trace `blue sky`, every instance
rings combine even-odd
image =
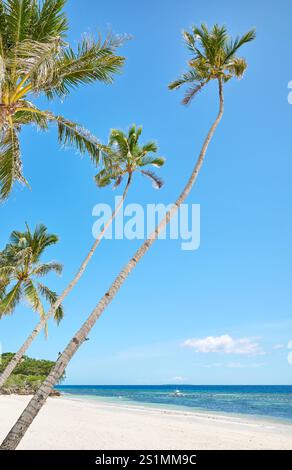
[[[181,92],[168,92],[167,84],[185,70],[188,56],[181,38],[181,30],[203,21],[210,25],[216,22],[227,24],[231,34],[242,33],[255,26],[258,40],[241,50],[250,65],[244,80],[231,82],[225,89],[226,106],[224,119],[209,149],[205,165],[188,202],[201,205],[201,245],[198,251],[182,251],[179,241],[158,241],[132,274],[67,369],[67,384],[147,384],[180,382],[199,384],[292,384],[292,366],[288,362],[288,342],[292,339],[291,296],[292,267],[291,234],[292,107],[287,100],[287,84],[292,78],[292,57],[291,2],[254,1],[234,2],[230,0],[197,2],[192,0],[150,0],[141,2],[108,0],[75,2],[69,0],[67,10],[70,20],[70,43],[76,43],[82,33],[112,30],[118,33],[129,33],[134,37],[122,47],[122,52],[127,58],[124,70],[112,86],[98,84],[81,88],[64,101],[44,106],[84,124],[102,140],[106,140],[110,127],[126,128],[133,122],[143,125],[143,139],[156,139],[168,162],[161,172],[166,184],[159,193],[145,180],[137,177],[127,200],[143,204],[160,202],[171,203],[180,192],[192,168],[204,136],[217,110],[216,90],[212,85],[187,108],[180,105]],[[72,150],[59,150],[53,128],[46,136],[28,129],[22,132],[22,149],[25,174],[33,189],[17,188],[7,203],[1,206],[0,245],[4,245],[11,231],[23,228],[25,220],[32,226],[41,221],[60,236],[60,244],[47,252],[46,259],[57,259],[65,264],[62,278],[49,277],[50,285],[60,291],[71,278],[92,242],[93,206],[100,202],[112,203],[115,193],[110,189],[98,190],[93,183],[94,169],[87,158],[82,159]],[[139,241],[106,241],[101,245],[83,279],[65,302],[66,317],[60,327],[50,324],[48,341],[41,334],[28,353],[34,357],[55,359],[106,290],[113,279],[139,245]],[[22,304],[12,316],[0,320],[0,337],[4,351],[14,351],[30,332],[38,317]],[[183,345],[188,339],[193,339],[191,348]],[[211,336],[216,340],[200,341]]]

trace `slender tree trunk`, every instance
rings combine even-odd
[[[34,340],[44,328],[48,320],[53,316],[60,305],[69,294],[81,278],[87,266],[94,254],[94,253],[108,228],[112,223],[122,206],[126,197],[132,178],[132,174],[129,174],[127,183],[124,190],[122,198],[112,215],[103,228],[88,254],[81,265],[77,273],[71,282],[64,290],[50,309],[45,317],[42,318],[18,351],[13,357],[5,369],[0,376],[0,389],[4,384],[20,361]]]
[[[113,299],[131,272],[137,264],[146,253],[157,238],[159,234],[178,210],[188,195],[195,182],[204,160],[207,149],[213,135],[223,115],[224,105],[222,83],[219,78],[219,96],[220,104],[218,114],[208,133],[193,171],[184,189],[175,203],[155,229],[154,231],[138,250],[132,258],[116,278],[110,288],[106,293],[88,318],[74,336],[58,359],[55,365],[48,376],[40,387],[23,412],[18,420],[10,431],[0,447],[1,450],[12,450],[16,448],[48,397],[52,388],[59,380],[72,357],[86,338],[88,334],[107,306]]]

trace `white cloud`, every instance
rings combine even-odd
[[[273,346],[272,349],[275,350],[283,349],[285,346],[282,344],[277,344]]]
[[[260,355],[264,354],[262,349],[258,342],[255,341],[255,338],[251,338],[247,337],[236,339],[232,338],[229,334],[225,334],[220,336],[210,336],[203,338],[199,339],[195,338],[187,339],[183,344],[184,347],[189,347],[195,349],[196,352],[207,353],[220,353],[229,354],[252,355]]]

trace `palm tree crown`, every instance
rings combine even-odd
[[[46,248],[57,243],[58,239],[56,235],[47,233],[47,228],[43,225],[38,225],[32,233],[28,226],[24,232],[15,231],[11,234],[9,243],[0,254],[0,317],[12,313],[19,302],[23,299],[27,300],[34,310],[42,316],[46,313],[41,299],[42,296],[51,305],[57,300],[57,294],[38,280],[53,271],[60,275],[62,271],[62,265],[54,261],[50,262],[42,263],[40,259]],[[57,310],[55,315],[55,319],[58,323],[63,317],[63,309],[61,305]]]
[[[67,18],[62,10],[67,0],[0,0],[0,199],[7,198],[16,180],[27,184],[22,171],[22,163],[20,154],[19,133],[23,125],[34,124],[38,129],[46,130],[51,122],[58,124],[59,143],[73,145],[82,153],[87,152],[95,161],[99,156],[98,141],[81,126],[60,116],[55,116],[51,112],[38,109],[36,105],[30,101],[31,96],[43,95],[50,100],[57,97],[64,97],[80,84],[91,83],[97,81],[112,83],[114,73],[118,72],[123,64],[124,58],[116,54],[116,49],[121,43],[121,38],[110,36],[104,41],[85,37],[75,51],[64,41],[65,33],[68,28]]]
[[[133,124],[129,129],[127,134],[120,130],[115,129],[111,130],[108,145],[101,147],[101,154],[103,157],[103,168],[95,177],[96,182],[99,187],[107,186],[113,182],[115,187],[120,185],[125,175],[131,176],[135,171],[139,171],[145,176],[151,179],[155,188],[161,188],[163,184],[162,180],[153,172],[143,169],[149,165],[159,167],[163,166],[165,159],[155,155],[158,150],[157,144],[152,141],[140,146],[139,141],[142,131],[142,126],[138,127]]]
[[[244,58],[236,57],[236,53],[242,45],[255,39],[255,30],[251,30],[241,37],[238,37],[234,40],[230,39],[225,26],[214,25],[210,31],[204,23],[199,27],[193,27],[191,33],[184,31],[183,34],[187,47],[192,55],[192,59],[188,62],[190,69],[176,80],[169,84],[169,89],[176,89],[185,84],[189,85],[182,103],[188,105],[193,97],[211,80],[217,79],[226,82],[234,77],[241,78],[247,68],[247,64]]]

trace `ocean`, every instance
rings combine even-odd
[[[145,406],[151,406],[192,411],[202,411],[229,414],[250,415],[257,417],[288,421],[292,423],[292,386],[204,386],[182,385],[141,386],[131,385],[127,386],[77,385],[61,385],[56,388],[64,395],[77,398],[106,401],[111,403],[138,404]]]

